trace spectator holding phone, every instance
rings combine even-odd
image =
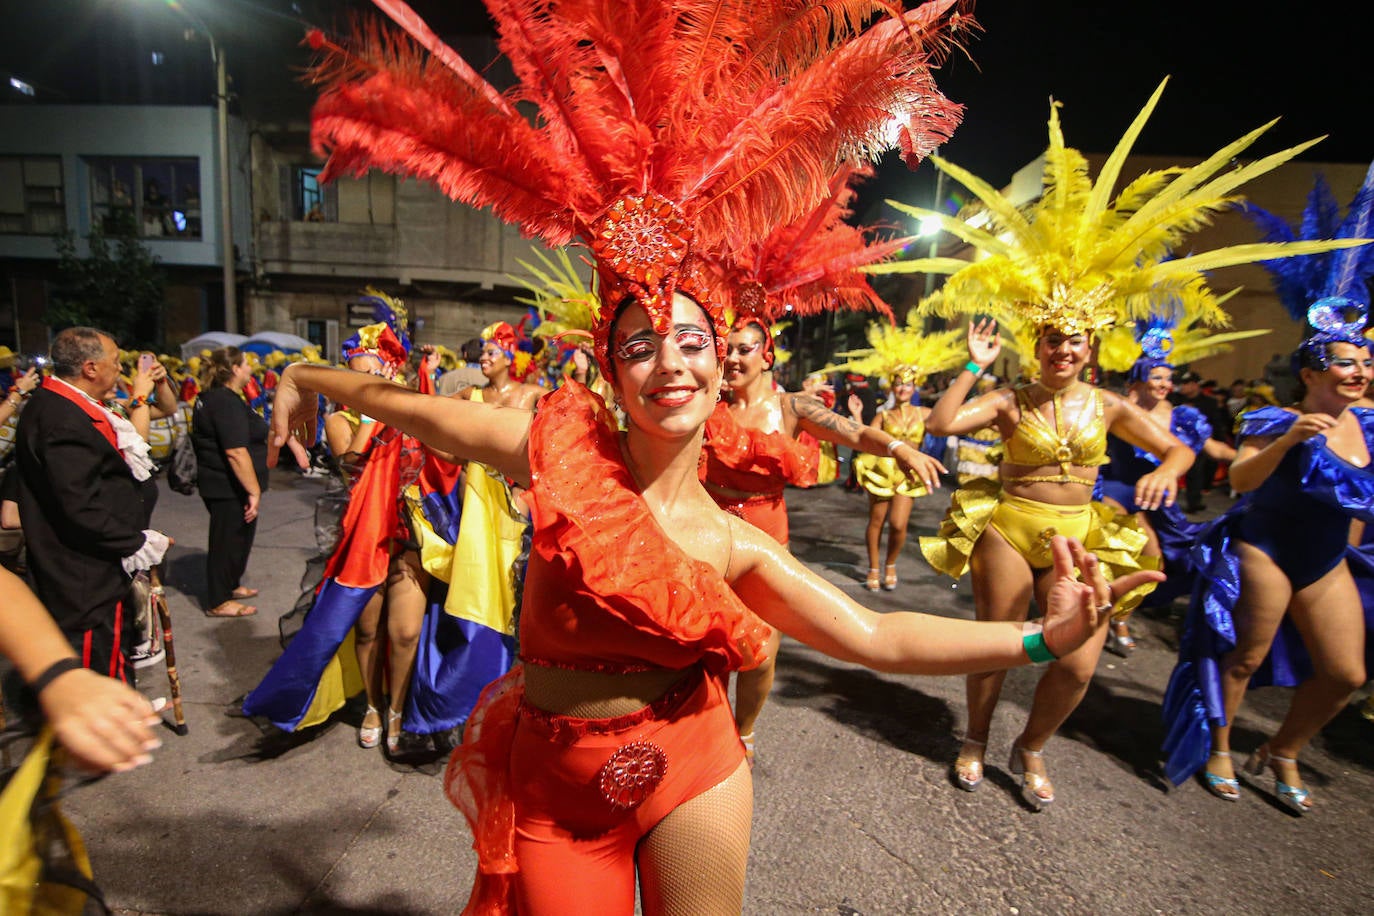
[[[137,447],[138,434],[127,420],[104,407],[119,378],[119,350],[113,338],[95,328],[79,327],[64,329],[52,340],[51,372],[24,408],[18,429],[16,455],[18,508],[27,546],[27,560],[37,594],[88,667],[130,683],[133,677],[128,655],[133,633],[133,616],[126,605],[132,574],[160,563],[170,542],[166,535],[146,527],[141,482],[151,477],[152,463]]]

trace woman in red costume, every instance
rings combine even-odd
[[[1110,610],[1111,594],[1094,559],[1076,544],[1057,540],[1054,585],[1045,625],[977,622],[913,614],[879,614],[863,609],[755,528],[718,509],[696,477],[703,432],[721,387],[720,332],[709,311],[678,291],[654,316],[634,299],[602,332],[613,355],[608,372],[628,418],[629,430],[618,433],[602,402],[571,383],[544,401],[538,414],[420,396],[358,374],[295,365],[286,372],[277,395],[276,445],[284,444],[291,418],[308,421],[315,391],[353,404],[445,451],[475,457],[528,485],[535,529],[521,622],[522,666],[487,690],[446,782],[472,820],[482,860],[477,901],[486,893],[510,894],[521,912],[632,912],[637,866],[647,912],[740,912],[749,834],[751,779],[725,697],[723,674],[758,661],[770,634],[761,617],[836,657],[895,672],[942,674],[998,669],[1069,652],[1099,631]],[[1084,570],[1092,585],[1076,582],[1074,565]]]
[[[952,129],[955,114],[933,88],[928,69],[953,4],[939,2],[896,16],[878,2],[833,17],[827,8],[746,0],[647,0],[609,4],[491,4],[521,85],[504,97],[405,10],[393,14],[433,55],[424,59],[390,36],[352,53],[335,47],[314,72],[328,85],[313,114],[316,139],[330,150],[326,173],[374,167],[437,180],[454,198],[487,206],[553,246],[578,236],[591,247],[602,286],[593,337],[597,361],[621,404],[627,429],[620,433],[604,402],[573,382],[540,401],[538,412],[419,395],[356,373],[293,365],[278,387],[274,443],[283,446],[294,423],[311,421],[314,391],[354,405],[444,451],[488,464],[528,488],[533,534],[520,625],[522,664],[487,689],[449,766],[445,787],[472,824],[480,862],[469,913],[634,913],[638,882],[644,914],[741,912],[752,806],[751,776],[724,692],[727,672],[757,664],[773,623],[837,657],[895,671],[943,673],[997,669],[1072,650],[1104,623],[1113,598],[1093,559],[1065,540],[1056,541],[1057,581],[1046,627],[867,612],[789,555],[775,540],[717,507],[698,478],[704,430],[721,390],[726,332],[722,307],[704,282],[693,254],[762,238],[772,224],[796,220],[823,198],[838,162],[882,149],[895,114],[904,148],[915,160]],[[529,121],[513,102],[535,103],[542,117]],[[412,112],[438,105],[446,117],[416,119]]]
[[[817,396],[780,390],[772,376],[777,357],[771,326],[785,315],[800,317],[841,309],[878,312],[891,320],[891,310],[877,295],[860,266],[879,262],[903,248],[911,239],[872,240],[866,230],[847,223],[855,184],[871,172],[844,168],[831,179],[831,194],[802,218],[776,228],[759,244],[738,246],[717,261],[738,316],[729,333],[724,370],[726,397],[707,426],[703,481],[718,505],[754,525],[786,547],[789,537],[784,487],[812,487],[818,482],[819,440],[892,459],[914,486],[935,490],[944,467],[917,447],[879,427],[868,427],[833,411]],[[755,726],[772,686],[780,637],[775,633],[761,665],[739,675],[736,685],[736,723],[747,753],[753,760]]]

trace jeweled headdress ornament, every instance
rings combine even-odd
[[[600,279],[600,308],[593,327],[602,368],[608,370],[607,339],[616,308],[631,295],[646,309],[658,333],[667,333],[673,291],[690,294],[712,316],[723,348],[722,307],[695,269],[694,251],[715,251],[761,238],[775,225],[794,221],[825,197],[838,166],[872,160],[896,144],[911,166],[950,136],[961,109],[940,95],[929,72],[972,24],[954,0],[933,0],[909,12],[882,0],[829,3],[788,0],[486,0],[518,84],[501,93],[398,0],[374,0],[411,38],[368,25],[344,47],[315,30],[307,39],[322,55],[309,76],[323,90],[313,112],[312,139],[329,157],[322,179],[374,169],[431,180],[452,199],[483,208],[555,248],[578,238],[591,249]]]
[[[1364,245],[1293,261],[1266,261],[1263,265],[1272,276],[1276,294],[1291,316],[1305,325],[1304,340],[1294,355],[1294,372],[1303,365],[1325,371],[1328,367],[1327,345],[1338,341],[1364,347],[1369,295],[1367,280],[1374,275],[1374,245]],[[1281,217],[1253,206],[1247,212],[1264,231],[1266,240],[1278,242],[1321,239],[1364,240],[1374,228],[1374,163],[1343,216],[1325,177],[1317,176],[1299,225],[1291,225]]]
[[[1209,224],[1213,215],[1240,202],[1235,190],[1309,148],[1316,139],[1234,168],[1235,159],[1275,122],[1259,127],[1193,166],[1145,172],[1112,196],[1131,149],[1168,82],[1162,82],[1108,157],[1094,181],[1083,153],[1064,145],[1057,102],[1051,104],[1042,197],[1021,209],[988,183],[939,157],[931,157],[938,168],[968,188],[985,207],[986,223],[977,226],[946,214],[889,200],[896,209],[916,217],[938,220],[942,228],[977,249],[983,257],[975,261],[936,257],[880,265],[869,270],[880,273],[911,272],[950,274],[943,287],[919,305],[920,312],[945,316],[990,314],[1014,335],[1019,352],[1029,355],[1042,328],[1053,328],[1068,334],[1088,333],[1163,313],[1174,304],[1206,324],[1223,325],[1229,321],[1206,281],[1204,270],[1328,250],[1339,244],[1299,242],[1236,245],[1170,258],[1190,234]]]

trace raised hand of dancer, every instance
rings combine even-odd
[[[1057,657],[1062,657],[1082,645],[1108,621],[1116,600],[1144,583],[1165,581],[1165,574],[1150,570],[1137,571],[1108,583],[1097,558],[1075,539],[1056,536],[1051,541],[1054,579],[1048,594],[1043,630],[1046,647]]]
[[[976,324],[970,322],[967,337],[967,342],[970,359],[982,369],[986,369],[994,363],[1000,354],[1002,346],[996,321],[990,318],[984,318]]]

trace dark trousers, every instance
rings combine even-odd
[[[240,586],[256,532],[256,520],[248,524],[243,520],[244,506],[237,498],[219,499],[202,498],[210,515],[206,564],[208,595],[207,610],[232,599],[232,591]]]
[[[89,630],[76,630],[63,626],[61,630],[84,667],[113,678],[131,686],[135,686],[135,670],[128,658],[139,637],[134,622],[134,608],[126,598],[115,603],[108,611],[101,611],[97,616],[98,623]],[[5,675],[3,681],[4,704],[8,713],[17,719],[29,723],[38,723],[43,718],[37,699],[18,675],[12,668]]]

